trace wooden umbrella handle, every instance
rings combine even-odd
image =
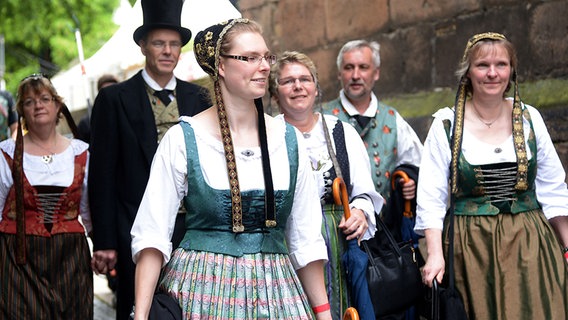
[[[345,312],[343,318],[343,320],[358,320],[360,319],[358,313],[354,307],[349,307]]]
[[[401,170],[397,170],[392,174],[391,181],[391,186],[393,190],[395,189],[398,178],[402,178],[404,181],[404,183],[406,183],[411,180],[410,179],[406,173],[407,172],[405,172]],[[411,211],[411,201],[409,200],[405,200],[405,207],[403,215],[408,218],[412,218],[413,215]]]
[[[340,177],[336,177],[333,182],[332,189],[335,205],[343,205],[344,210],[344,214],[346,221],[350,216],[350,211],[348,198],[347,189],[343,179]]]

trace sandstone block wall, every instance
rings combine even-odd
[[[276,54],[285,50],[298,50],[306,53],[316,62],[325,101],[335,98],[339,89],[335,59],[340,48],[347,41],[360,38],[378,41],[381,45],[381,77],[377,84],[376,91],[381,97],[432,89],[438,87],[455,87],[457,82],[454,72],[469,37],[479,32],[494,31],[505,34],[517,47],[520,64],[519,69],[520,80],[568,76],[568,1],[564,0],[410,0],[239,0],[237,4],[244,17],[255,19],[263,25],[269,46]]]

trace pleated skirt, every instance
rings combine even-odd
[[[456,285],[462,296],[470,319],[497,319],[532,320],[536,319],[559,320],[568,319],[567,305],[568,305],[567,265],[554,232],[540,209],[517,214],[500,214],[496,216],[455,216],[455,235],[454,239],[455,257],[455,273]],[[446,238],[445,246],[449,245]]]
[[[333,205],[325,205],[323,209],[322,234],[325,241],[328,253],[328,261],[324,266],[324,271],[326,290],[330,304],[332,317],[334,320],[341,319],[345,311],[349,306],[348,291],[348,287],[346,279],[346,270],[344,270],[341,260],[341,257],[346,249],[346,245],[345,236],[338,227],[344,212],[342,207]]]
[[[85,319],[93,319],[93,277],[90,265],[90,250],[84,234],[74,233],[57,234],[50,237],[26,236],[26,248],[27,263],[23,265],[16,264],[15,235],[0,233],[0,319],[32,319],[36,320]]]
[[[287,255],[258,253],[236,257],[208,252],[187,250],[178,247],[173,253],[170,261],[163,269],[159,283],[159,290],[167,293],[178,300],[183,312],[183,319],[312,319],[311,308],[300,282]]]

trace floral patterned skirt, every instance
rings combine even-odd
[[[182,307],[184,319],[312,319],[311,308],[296,274],[287,255],[259,253],[255,254],[248,254],[238,257],[201,251],[186,250],[182,248],[178,248],[173,252],[172,257],[163,270],[159,283],[159,290],[165,292],[176,298]]]

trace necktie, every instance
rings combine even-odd
[[[353,116],[357,121],[362,128],[365,128],[371,119],[371,117],[369,117],[361,115],[356,115],[354,116]]]
[[[170,94],[174,91],[166,89],[165,89],[164,90],[156,91],[154,92],[154,96],[158,97],[162,103],[165,105],[163,106],[168,106],[171,101],[170,96],[169,98]]]

